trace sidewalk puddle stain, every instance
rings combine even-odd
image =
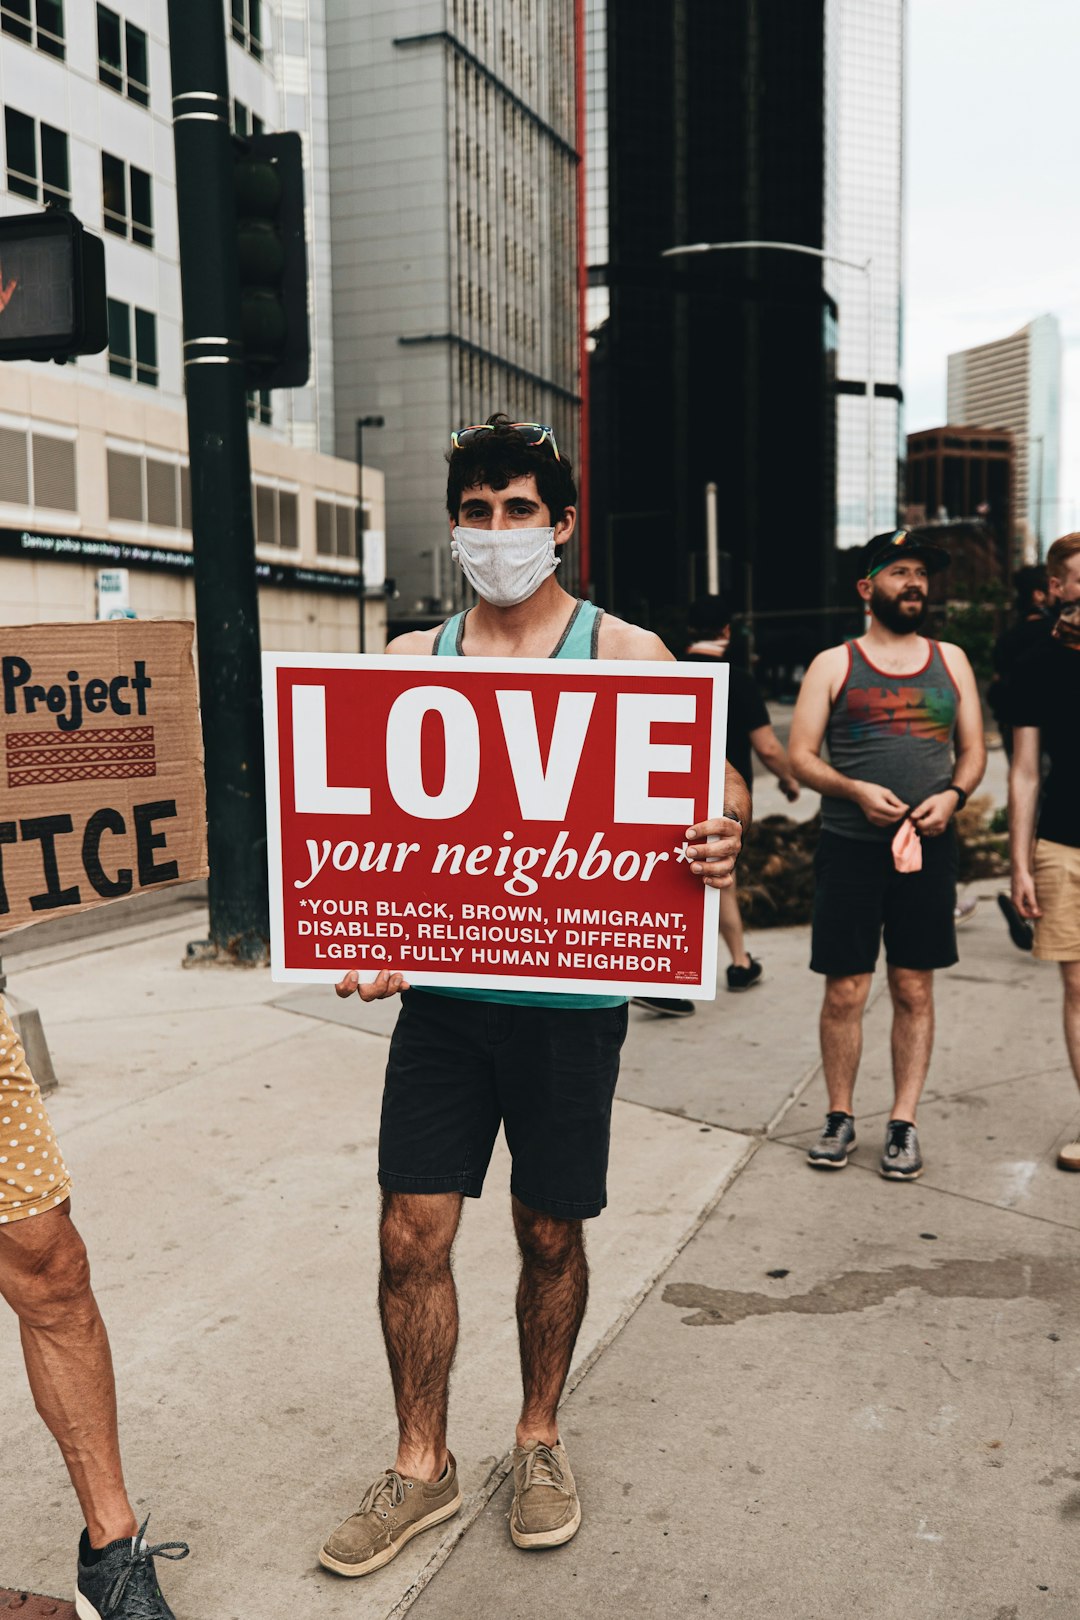
[[[667,1284],[662,1293],[663,1302],[693,1311],[681,1321],[688,1326],[732,1325],[747,1318],[777,1314],[833,1315],[859,1312],[876,1307],[906,1289],[917,1289],[936,1299],[968,1298],[992,1300],[1031,1299],[1053,1301],[1071,1297],[1075,1289],[1075,1261],[1003,1257],[986,1261],[950,1260],[927,1267],[900,1265],[880,1271],[851,1271],[820,1283],[808,1291],[783,1298],[770,1294],[719,1289],[693,1282]]]

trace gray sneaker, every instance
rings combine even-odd
[[[890,1120],[887,1127],[885,1145],[880,1166],[880,1173],[884,1178],[907,1181],[917,1179],[923,1173],[923,1163],[920,1152],[916,1127],[908,1121]]]
[[[449,1453],[446,1470],[439,1480],[432,1482],[413,1479],[388,1468],[369,1488],[357,1511],[336,1528],[319,1552],[319,1563],[339,1574],[352,1577],[365,1575],[387,1564],[413,1536],[454,1516],[463,1501],[457,1483],[455,1459]]]
[[[849,1152],[854,1150],[856,1143],[854,1116],[841,1111],[830,1111],[826,1116],[825,1124],[819,1138],[808,1150],[807,1161],[812,1167],[833,1170],[846,1167]]]
[[[574,1480],[563,1445],[560,1440],[553,1447],[539,1442],[526,1447],[515,1446],[513,1454],[514,1496],[510,1519],[511,1536],[515,1545],[522,1548],[540,1548],[557,1546],[569,1541],[577,1533],[581,1520],[581,1510]]]

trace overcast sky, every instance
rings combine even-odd
[[[1065,348],[1062,459],[1057,520],[1047,534],[1080,527],[1080,3],[1068,0],[909,0],[904,375],[907,432],[944,423],[948,352],[1008,335],[1042,312],[1059,316]]]

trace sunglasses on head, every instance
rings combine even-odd
[[[508,424],[481,424],[464,427],[453,431],[451,435],[451,443],[454,450],[459,450],[476,441],[480,435],[496,432],[513,432],[522,438],[525,443],[533,447],[549,444],[555,460],[561,460],[553,430],[550,425],[533,422],[519,422]]]

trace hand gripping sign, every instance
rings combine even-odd
[[[727,669],[648,662],[269,654],[264,659],[273,977],[279,981],[336,981],[346,972],[403,971],[413,985],[614,994],[667,993],[705,1000],[714,997],[719,894],[691,872],[685,837],[688,827],[723,808]]]

